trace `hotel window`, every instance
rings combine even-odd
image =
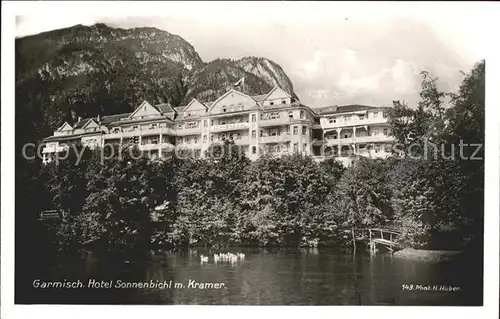
[[[194,138],[194,144],[197,144],[198,142],[198,138],[196,135]]]
[[[298,128],[299,127],[295,126],[293,128],[293,135],[298,135]]]
[[[207,127],[208,125],[208,121],[206,120],[204,120],[204,127]]]
[[[255,139],[256,137],[256,131],[254,130],[252,130],[252,138]]]
[[[236,139],[240,140],[241,138],[241,133],[237,133],[236,138]]]
[[[282,100],[282,104],[286,104],[286,100]]]
[[[290,120],[294,119],[293,118],[293,113],[291,110],[288,114]]]
[[[329,121],[329,123],[336,123],[336,118],[330,118]]]
[[[304,115],[304,111],[300,111],[300,118],[303,119],[304,119],[305,113]]]
[[[214,143],[214,135],[211,135],[210,139],[212,143],[213,141]]]
[[[383,133],[386,137],[388,134],[388,129],[386,128],[383,129]]]
[[[132,139],[132,143],[135,144],[139,144],[139,137],[133,137]]]
[[[219,122],[221,125],[225,125],[226,124],[226,120],[224,120],[226,119],[222,120]]]
[[[280,117],[279,112],[272,112],[274,113],[270,113],[268,117],[268,119],[279,119]]]
[[[261,128],[260,133],[260,137],[264,136],[263,135],[263,130]]]
[[[276,136],[280,135],[280,130],[279,128],[275,129],[277,128],[273,129],[270,129],[269,131],[269,135],[272,136]]]
[[[156,136],[157,137],[152,137],[151,140],[151,144],[158,144],[158,137]]]
[[[287,135],[290,135],[290,126],[287,126]]]
[[[192,143],[191,142],[191,138],[187,137],[185,139],[185,143],[188,144]]]
[[[177,128],[180,129],[182,129],[182,124],[178,124]]]
[[[256,146],[253,146],[252,149],[252,154],[256,154]]]
[[[273,104],[274,106],[274,102],[270,102],[271,107]]]
[[[226,112],[226,108],[223,108],[223,112]]]
[[[364,115],[360,115],[359,118],[359,120],[364,120],[364,118],[365,120]]]
[[[254,114],[252,114],[252,122],[256,122],[256,115]]]
[[[132,130],[138,130],[139,127],[136,125],[135,124],[132,128]]]
[[[387,118],[388,114],[387,116],[387,112],[383,112],[383,118]]]
[[[207,142],[207,135],[204,135],[203,138],[203,142]]]
[[[294,143],[293,148],[294,146],[294,152],[297,153],[298,151],[298,143]]]
[[[198,127],[197,123],[198,124],[197,122],[191,122],[187,123],[187,128],[196,128]]]
[[[223,132],[220,136],[222,140],[226,139],[226,134],[224,133]]]
[[[378,117],[379,113],[380,112],[373,112],[373,116],[376,117]]]
[[[156,129],[157,128],[157,124],[156,123],[152,123],[154,124],[151,124],[150,128],[152,129]]]
[[[115,133],[119,133],[120,131],[120,129],[118,128],[114,128],[112,132]]]
[[[307,133],[307,128],[308,127],[304,126],[302,128],[302,135],[306,135]]]
[[[303,146],[303,151],[306,152],[307,150],[307,143],[304,143]]]
[[[211,126],[214,126],[214,120],[211,120]]]
[[[379,153],[381,149],[380,146],[381,145],[375,145],[375,149],[374,147],[375,151],[375,153]]]

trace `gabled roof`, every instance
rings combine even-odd
[[[66,122],[64,122],[63,125],[60,126],[57,130],[57,131],[61,131],[63,128],[68,127],[71,129],[73,129],[73,127],[69,124]]]
[[[172,112],[174,112],[174,110],[170,104],[168,103],[163,103],[161,104],[155,105],[159,112],[164,114]]]
[[[104,125],[119,121],[120,119],[129,117],[131,113],[124,113],[122,114],[110,115],[101,117],[101,124]]]
[[[134,115],[138,112],[144,107],[149,106],[158,113],[160,114],[162,113],[157,107],[152,105],[148,102],[145,99],[129,116],[129,118],[133,118]]]
[[[275,86],[269,93],[265,95],[264,100],[268,99],[276,90],[279,90],[283,92],[290,97],[292,96],[289,93],[277,86]]]
[[[90,121],[94,119],[92,118],[86,118],[82,119],[76,123],[74,125],[74,129],[84,128],[83,127]]]
[[[198,105],[202,107],[206,111],[208,111],[208,109],[207,105],[202,102],[201,102],[195,98],[194,98],[185,106],[183,106],[181,107],[183,112],[185,112],[189,109],[194,105]],[[199,108],[198,110],[200,110]]]
[[[263,102],[268,94],[260,94],[262,95],[257,95],[251,96],[256,102],[261,103]]]
[[[90,118],[82,127],[82,128],[86,128],[93,123],[94,124],[97,126],[99,126],[99,124],[95,121],[98,119],[94,120],[94,118]]]
[[[175,110],[175,112],[179,113],[183,113],[182,112],[184,108],[184,106],[178,106],[174,108]]]
[[[259,106],[259,103],[256,101],[250,96],[233,88],[229,90],[228,91],[217,99],[212,103],[211,103],[209,107],[209,110],[211,113],[214,106],[214,105],[228,96],[229,94],[234,93],[244,96],[256,102],[257,106]],[[208,106],[208,103],[207,104]]]

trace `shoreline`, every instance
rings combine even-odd
[[[442,250],[424,250],[409,248],[405,248],[396,252],[392,255],[398,258],[410,260],[426,261],[435,262],[447,261],[451,260],[458,255],[462,253],[462,251]]]

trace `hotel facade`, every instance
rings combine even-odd
[[[66,151],[70,144],[79,144],[90,148],[103,147],[108,144],[136,145],[152,157],[159,159],[174,148],[189,150],[192,155],[202,157],[211,145],[231,139],[253,161],[266,152],[276,155],[298,153],[309,155],[318,161],[333,156],[348,167],[359,156],[384,158],[391,155],[389,145],[394,141],[387,119],[388,108],[354,105],[311,108],[302,104],[282,89],[275,87],[268,94],[253,96],[248,95],[235,89],[230,90],[213,102],[203,103],[194,98],[186,105],[173,108],[168,104],[151,105],[146,100],[131,113],[119,114],[78,120],[73,126],[66,122],[54,132],[53,136],[45,138],[42,153],[44,163],[51,162],[57,153]]]

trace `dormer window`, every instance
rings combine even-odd
[[[223,108],[223,112],[226,112],[226,108]]]
[[[273,104],[274,106],[274,102],[270,102],[271,107]]]
[[[286,100],[282,100],[282,104],[286,104]]]

